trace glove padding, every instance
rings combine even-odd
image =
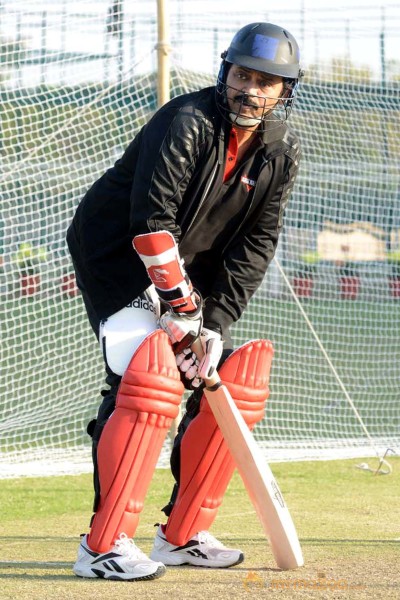
[[[180,373],[182,383],[184,384],[185,388],[191,390],[196,389],[201,385],[203,378],[211,377],[218,366],[222,354],[223,346],[223,342],[220,334],[206,328],[202,328],[200,335],[200,339],[204,354],[203,358],[199,360],[193,351],[188,347],[176,354],[176,361],[178,369]]]
[[[223,351],[223,341],[220,333],[203,327],[200,334],[200,339],[204,354],[198,365],[198,377],[202,379],[206,379],[212,376],[214,372],[217,368]]]
[[[201,379],[197,376],[198,372],[199,361],[193,351],[189,348],[185,348],[183,351],[176,354],[176,362],[180,375],[181,381],[187,390],[193,390],[198,388],[202,382]]]
[[[176,313],[170,310],[161,315],[159,322],[160,327],[167,333],[171,342],[175,347],[174,348],[175,353],[179,353],[185,348],[190,347],[194,340],[198,338],[200,334],[203,322],[201,301],[199,300],[196,310],[190,313]]]

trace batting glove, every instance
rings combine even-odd
[[[200,334],[200,339],[204,354],[203,358],[200,360],[198,368],[198,375],[201,379],[205,379],[211,377],[218,366],[223,350],[223,341],[220,333],[203,327]]]
[[[189,348],[185,348],[184,350],[176,355],[176,362],[180,375],[181,380],[186,389],[191,390],[198,388],[201,383],[201,379],[197,376],[198,372],[199,361],[193,351]]]
[[[190,346],[197,337],[199,337],[203,321],[201,300],[197,306],[196,310],[190,313],[176,313],[171,310],[166,311],[159,319],[159,326],[167,333],[176,353],[180,352],[185,348]]]

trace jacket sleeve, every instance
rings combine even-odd
[[[284,214],[298,170],[298,156],[295,160],[287,159],[287,164],[282,183],[278,186],[273,196],[263,204],[263,210],[257,213],[250,226],[239,234],[225,251],[211,294],[207,297],[204,312],[204,321],[206,326],[215,326],[219,324],[222,328],[226,328],[239,319],[250,299],[261,284],[270,263],[275,253],[279,236],[283,226]]]
[[[147,126],[147,130],[143,136],[131,193],[130,232],[131,236],[148,231],[166,230],[172,233],[178,242],[181,232],[176,220],[177,212],[182,202],[183,196],[193,174],[199,157],[204,149],[207,131],[204,121],[189,107],[181,110],[171,116],[163,114],[157,115]]]

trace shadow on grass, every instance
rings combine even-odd
[[[79,536],[67,537],[54,536],[46,535],[40,536],[28,535],[24,536],[16,535],[11,535],[9,536],[0,536],[0,541],[9,542],[37,542],[50,541],[56,543],[60,543],[79,542]]]
[[[75,576],[72,572],[73,563],[60,562],[28,561],[0,561],[0,569],[10,569],[9,573],[0,573],[0,580],[28,580],[61,582],[64,581],[73,581],[82,582],[82,578]],[[200,575],[204,571],[209,571],[211,570],[189,565],[183,565],[179,566],[168,566],[169,573],[176,571],[186,571]],[[250,572],[271,573],[280,572],[282,569],[269,567],[253,567]],[[243,565],[229,568],[222,571],[236,572],[244,574],[248,572],[249,569]],[[70,570],[70,574],[58,573],[38,573],[35,571],[46,570],[63,571],[66,569]],[[104,580],[97,578],[84,578],[84,581],[95,582]],[[16,574],[16,570],[23,570],[26,572]],[[219,572],[219,569],[214,570]]]
[[[0,569],[61,569],[72,568],[73,564],[72,562],[67,562],[55,561],[51,562],[41,561],[29,561],[12,560],[8,561],[0,561]],[[172,566],[174,565],[168,566],[168,570],[189,570],[201,572],[203,569],[200,567],[184,564],[185,565]],[[242,565],[234,566],[229,568],[229,572],[238,571],[245,571],[249,569],[243,563]],[[251,570],[261,570],[280,571],[281,569],[277,568],[259,567]]]
[[[312,538],[301,538],[300,540],[301,544],[314,546],[317,545],[345,545],[350,544],[356,546],[367,546],[379,544],[384,545],[396,545],[400,546],[399,540],[368,539],[353,539],[349,538],[345,539],[334,539]]]
[[[0,574],[0,580],[9,580],[42,581],[48,581],[57,582],[78,580],[79,579],[72,574],[70,575],[50,575],[46,574],[40,575],[30,574],[26,573],[22,574],[15,574],[11,573],[9,574]],[[94,578],[92,581],[96,581]]]
[[[43,561],[29,561],[13,560],[8,561],[0,561],[0,569],[12,568],[17,569],[25,568],[30,569],[63,569],[72,567],[72,562],[56,561],[51,562]]]

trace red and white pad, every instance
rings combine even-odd
[[[184,388],[181,382],[174,355],[167,334],[161,330],[156,330],[145,339],[135,353],[122,379],[116,401],[116,408],[104,427],[98,446],[97,455],[100,484],[100,498],[99,507],[94,516],[88,540],[89,547],[94,551],[102,553],[109,551],[119,534],[123,532],[129,537],[133,537],[137,526],[144,499],[168,430],[173,420],[177,417]]]
[[[166,303],[176,312],[187,312],[194,311],[196,308],[193,298],[193,288],[189,279],[183,267],[183,262],[180,257],[177,245],[173,236],[169,231],[159,231],[136,236],[133,240],[133,247],[139,255],[145,266],[151,280],[155,286],[160,297]]]
[[[235,468],[233,460],[205,396],[203,395],[199,414],[193,419],[182,438],[180,483],[178,495],[166,527],[166,535],[168,542],[180,546],[186,544],[188,540],[200,531],[209,529],[213,522]],[[269,394],[269,378],[273,352],[272,343],[266,340],[255,340],[244,345],[233,352],[224,363],[219,372],[222,382],[226,385],[243,417],[250,429],[263,418],[265,410],[265,402]]]

